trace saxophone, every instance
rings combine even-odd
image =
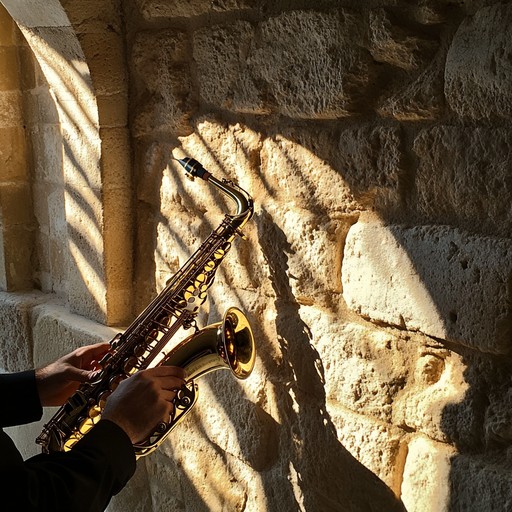
[[[145,456],[156,449],[196,403],[198,394],[196,379],[214,370],[227,369],[238,379],[246,379],[252,371],[255,361],[254,339],[250,325],[242,310],[232,307],[226,311],[221,321],[199,330],[195,320],[199,308],[207,298],[207,291],[214,281],[216,271],[237,235],[245,238],[241,230],[253,215],[253,200],[247,192],[231,181],[217,179],[193,158],[177,159],[191,179],[201,178],[222,191],[236,204],[236,214],[226,214],[221,223],[168,282],[165,287],[123,333],[116,335],[110,343],[109,350],[99,363],[100,369],[92,381],[80,385],[78,389],[45,425],[36,442],[41,445],[44,453],[68,451],[99,421],[107,399],[121,381],[139,371],[162,364],[183,367],[187,374],[187,381],[177,392],[173,401],[174,411],[168,422],[161,422],[146,439],[134,445],[136,457]],[[186,333],[190,328],[193,332],[167,352],[170,341],[178,332]]]

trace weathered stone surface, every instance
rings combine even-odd
[[[399,326],[404,329],[420,331],[431,336],[445,339],[487,352],[510,353],[511,347],[512,311],[510,305],[510,282],[512,274],[512,245],[509,240],[473,236],[448,227],[432,226],[409,228],[398,226],[385,226],[377,221],[363,220],[352,227],[347,238],[342,271],[343,294],[349,307],[365,317]]]
[[[503,510],[512,499],[511,491],[512,487],[510,468],[510,457],[500,453],[493,456],[469,455],[460,455],[452,458],[449,476],[450,492],[448,510],[457,510],[471,512],[478,512],[486,510]]]
[[[445,101],[443,89],[444,59],[444,57],[434,59],[420,75],[409,83],[399,89],[390,96],[385,98],[377,108],[377,112],[384,117],[390,117],[400,121],[411,121],[434,120],[439,118],[445,112]]]
[[[286,203],[292,207],[300,208],[326,215],[332,215],[336,213],[352,213],[361,209],[361,205],[357,202],[351,189],[351,180],[345,178],[346,167],[340,165],[334,168],[319,155],[330,155],[337,142],[334,132],[326,132],[311,134],[303,130],[287,130],[264,140],[261,154],[262,176],[262,184],[266,196],[259,195],[258,200],[270,196],[276,201]],[[369,169],[368,175],[375,169]],[[340,152],[344,156],[343,148]]]
[[[396,428],[383,423],[376,422],[362,415],[352,413],[345,409],[333,407],[332,404],[328,404],[328,411],[337,431],[339,440],[343,445],[355,458],[379,477],[399,496],[402,476],[401,472],[403,463],[405,445],[404,432]]]
[[[188,121],[191,106],[190,89],[190,71],[188,67],[188,48],[185,34],[176,30],[147,31],[137,34],[131,54],[132,64],[136,86],[136,110],[133,126],[135,136],[142,136],[149,133],[183,134],[191,132]]]
[[[199,89],[201,97],[205,102],[223,108],[240,112],[263,114],[269,112],[269,106],[265,104],[263,93],[256,84],[249,68],[248,59],[253,45],[254,27],[248,22],[238,21],[232,25],[226,26],[217,26],[195,32],[193,39],[193,55],[197,65],[199,80]]]
[[[162,18],[176,18],[197,16],[213,12],[221,12],[249,8],[253,7],[252,3],[248,0],[217,0],[213,2],[210,0],[195,0],[185,3],[178,0],[165,1],[159,0],[136,0],[136,5],[146,20],[158,20]]]
[[[336,320],[335,316],[313,308],[301,307],[301,315],[313,334],[313,342],[321,360],[325,382],[325,393],[329,399],[353,411],[380,419],[382,421],[391,422],[394,401],[411,376],[411,366],[415,364],[417,346],[388,332],[353,323],[344,324]]]
[[[31,312],[35,306],[47,300],[46,296],[37,292],[22,294],[16,294],[0,292],[0,330],[3,334],[0,349],[0,368],[8,372],[21,371],[33,368],[34,364],[33,354],[34,346],[33,347]]]
[[[28,0],[23,5],[15,0],[4,0],[3,4],[13,18],[22,25],[28,27],[62,27],[69,26],[69,21],[65,12],[60,3],[53,2],[49,5],[45,0]]]
[[[341,11],[341,15],[308,11],[290,11],[262,22],[258,27],[257,36],[252,25],[244,22],[198,31],[194,37],[194,58],[197,62],[201,96],[204,101],[225,109],[260,114],[275,112],[294,118],[329,119],[347,115],[356,109],[369,85],[371,73],[371,62],[368,56],[356,43],[361,37],[360,30],[349,12]]]
[[[54,298],[53,303],[38,305],[33,309],[33,324],[34,362],[35,366],[40,367],[45,365],[81,346],[96,343],[110,341],[119,331],[102,325],[81,316],[70,313],[68,308],[57,303]]]
[[[400,129],[380,126],[374,127],[364,126],[360,128],[343,130],[340,135],[338,143],[332,157],[332,165],[343,178],[348,185],[353,196],[365,207],[394,210],[399,207],[401,200],[401,190],[403,181],[406,176],[404,162],[403,144]]]
[[[509,237],[512,230],[512,213],[508,205],[508,199],[512,190],[512,131],[506,128],[438,126],[421,132],[415,140],[413,146],[419,162],[416,178],[416,192],[412,207],[425,222],[449,223],[468,229]],[[459,152],[453,148],[463,148]]]
[[[512,50],[512,43],[508,35],[512,27],[512,6],[508,4],[500,4],[483,8],[462,23],[454,37],[447,56],[445,78],[445,93],[449,106],[459,115],[477,119],[509,119],[512,115],[512,87],[510,78],[512,74],[512,65],[509,55]]]
[[[276,292],[282,298],[304,304],[323,303],[327,300],[330,294],[342,291],[339,286],[341,258],[340,248],[342,239],[349,224],[323,219],[307,211],[294,208],[272,207],[268,205],[267,210],[262,212],[255,220],[257,225],[260,244],[265,254],[271,254],[271,271],[276,277]],[[322,273],[317,272],[319,268],[323,269]]]
[[[401,496],[408,512],[424,512],[428,511],[445,512],[455,509],[450,507],[451,458],[457,453],[451,446],[435,442],[423,436],[414,436],[408,445],[408,451],[404,471]],[[471,510],[463,507],[454,510]],[[493,510],[484,508],[472,510]]]
[[[425,63],[431,56],[437,45],[433,40],[418,37],[412,31],[398,25],[387,10],[383,8],[370,10],[370,19],[369,23],[370,37],[370,51],[374,59],[380,62],[385,62],[394,66],[407,70],[414,70],[423,67]]]
[[[22,118],[22,114],[21,93],[18,91],[0,91],[0,128],[9,128],[18,127]]]
[[[455,438],[464,438],[464,442],[473,445],[478,442],[474,435],[481,427],[479,423],[482,410],[476,409],[469,399],[471,389],[465,377],[466,366],[458,355],[439,348],[425,347],[416,362],[412,376],[408,380],[393,405],[393,423],[407,430],[424,433],[433,439],[447,443]],[[459,417],[464,419],[454,424],[447,418],[446,411],[455,404],[452,416],[458,413]]]

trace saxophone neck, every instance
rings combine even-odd
[[[253,216],[253,201],[251,196],[243,189],[229,180],[219,180],[208,171],[196,160],[187,157],[182,159],[176,159],[183,167],[192,180],[196,177],[200,178],[208,182],[226,194],[236,205],[236,210],[235,214],[230,216],[237,225],[237,229],[242,228],[245,224]]]

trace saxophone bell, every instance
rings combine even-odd
[[[172,366],[179,366],[185,370],[189,381],[196,379],[212,371],[223,369],[230,370],[235,377],[242,380],[246,379],[252,372],[255,362],[255,350],[254,337],[248,320],[244,313],[237,308],[231,307],[225,313],[222,321],[209,325],[188,337],[169,352],[161,364]]]
[[[209,325],[193,334],[181,342],[165,356],[160,365],[177,366],[183,368],[187,375],[187,381],[181,388],[176,390],[176,396],[173,401],[174,411],[168,423],[162,422],[156,428],[154,433],[142,443],[135,444],[134,448],[137,458],[147,455],[156,449],[183,419],[196,403],[198,395],[198,387],[194,380],[211,372],[224,369],[229,370],[238,379],[244,380],[251,374],[255,363],[255,347],[253,334],[248,320],[244,313],[237,308],[231,307],[225,313],[222,321]]]

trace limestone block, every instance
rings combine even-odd
[[[22,97],[20,91],[0,91],[0,128],[6,128],[19,127],[20,121],[22,118],[22,107],[21,103]]]
[[[212,12],[221,12],[244,9],[253,7],[252,3],[248,0],[221,0],[213,2],[209,0],[195,0],[184,3],[178,0],[173,0],[169,1],[163,0],[136,0],[136,4],[145,19],[149,21],[154,21],[163,18],[176,18],[198,16]]]
[[[356,412],[377,418],[383,421],[391,422],[394,401],[412,376],[410,368],[416,361],[416,345],[385,331],[353,323],[342,323],[330,313],[310,307],[301,307],[301,317],[311,330],[313,338],[313,343],[320,357],[325,381],[325,392],[328,399]]]
[[[188,67],[189,56],[187,49],[187,39],[184,33],[174,30],[139,32],[135,40],[131,54],[133,65],[133,76],[136,84],[135,95],[135,116],[133,122],[133,128],[135,135],[140,136],[154,132],[159,132],[183,135],[191,132],[188,121],[190,108],[191,94],[190,71]]]
[[[511,130],[502,127],[487,128],[483,127],[463,128],[452,126],[439,126],[419,132],[413,147],[419,163],[416,176],[417,190],[414,208],[426,222],[448,223],[469,229],[509,237],[512,229],[512,213],[507,205],[511,190],[510,173],[512,158]],[[465,148],[459,151],[453,148]]]
[[[261,40],[249,55],[250,68],[254,77],[265,84],[272,110],[294,118],[306,118],[327,119],[341,117],[365,107],[371,79],[373,74],[372,61],[367,53],[357,45],[361,41],[360,24],[349,10],[342,9],[335,12],[293,11],[287,12],[262,22],[259,28]]]
[[[223,109],[260,114],[272,112],[295,118],[329,119],[347,115],[355,110],[367,91],[371,75],[371,58],[356,44],[361,36],[353,17],[348,11],[342,10],[341,15],[308,11],[290,11],[264,21],[259,24],[256,38],[253,26],[245,22],[238,22],[228,26],[217,26],[197,31],[194,35],[194,58],[197,64],[201,98],[205,101]]]
[[[20,127],[13,127],[9,128],[0,128],[0,180],[8,182],[20,181],[25,181],[28,174],[28,168],[26,158],[26,147],[24,130]]]
[[[53,361],[79,347],[85,345],[109,341],[120,331],[110,328],[76,314],[70,313],[68,308],[59,304],[53,299],[51,303],[37,305],[33,309],[32,319],[33,325],[34,361],[35,367],[41,367]]]
[[[390,117],[400,121],[410,121],[433,120],[437,119],[445,112],[445,103],[443,87],[444,65],[444,54],[434,59],[418,77],[409,82],[404,86],[400,82],[400,88],[390,96],[385,98],[377,108],[377,112],[384,117]]]
[[[228,26],[216,26],[199,30],[194,33],[193,42],[193,56],[196,63],[199,75],[199,89],[202,100],[208,103],[230,110],[260,114],[269,113],[269,107],[265,103],[262,93],[257,86],[249,68],[248,57],[251,51],[254,34],[254,29],[249,22],[238,21]]]
[[[6,291],[19,291],[32,289],[33,285],[32,281],[31,262],[33,247],[33,234],[31,225],[12,225],[3,227],[0,236],[0,245],[3,249],[2,260],[0,270],[0,279],[2,289]]]
[[[51,86],[61,108],[61,119],[80,126],[83,131],[88,130],[90,125],[97,126],[98,122],[97,108],[94,94],[94,90],[85,56],[73,28],[68,26],[42,26],[44,27],[30,28],[24,27],[23,33],[29,44],[35,56],[47,83]]]
[[[448,510],[462,510],[469,512],[478,512],[486,510],[499,510],[507,506],[511,499],[511,488],[510,458],[500,453],[494,456],[476,455],[458,455],[451,460],[451,469],[449,474],[450,490],[449,506]]]
[[[424,436],[415,436],[409,443],[403,478],[401,497],[408,512],[446,512],[450,510],[454,510],[451,506],[450,496],[452,490],[450,485],[452,481],[451,460],[456,452],[451,446],[433,441]],[[463,507],[456,510],[492,510],[492,508],[471,509]]]
[[[295,208],[267,205],[267,211],[263,211],[255,219],[261,246],[269,265],[269,270],[275,291],[282,300],[296,301],[302,304],[325,303],[331,293],[340,293],[339,281],[341,261],[341,240],[348,225],[342,221],[332,221],[318,216],[308,211]]]
[[[176,429],[171,440],[146,459],[152,501],[159,510],[179,510],[185,507],[197,510],[231,510],[236,511],[253,510],[245,506],[250,502],[254,502],[254,483],[254,474],[246,468],[238,461],[229,455],[225,455],[215,449],[204,435],[194,430],[188,432],[188,435],[179,435]],[[183,431],[188,426],[184,425],[177,428]]]
[[[457,114],[475,119],[483,119],[510,118],[512,114],[512,87],[510,77],[512,73],[512,64],[508,56],[512,50],[512,43],[508,35],[512,26],[512,6],[508,4],[498,4],[481,9],[462,23],[454,36],[447,56],[445,78],[445,92],[448,104]]]
[[[5,47],[0,46],[0,91],[15,91],[20,88],[20,84],[18,72],[18,60],[17,49],[15,46]]]
[[[90,0],[87,2],[82,2],[75,0],[62,0],[61,3],[73,27],[78,34],[103,33],[109,30],[118,33],[121,31],[120,9],[120,0]]]
[[[80,41],[90,72],[95,93],[101,95],[127,93],[128,85],[126,73],[126,67],[124,51],[124,39],[122,35],[114,32],[110,29],[99,33],[89,33],[80,35]]]
[[[17,226],[23,226],[28,227],[33,224],[32,200],[30,187],[28,183],[18,182],[19,183],[8,182],[0,183],[0,206],[2,226],[6,228]]]
[[[96,99],[97,99],[99,118],[100,125],[104,128],[115,128],[126,127],[128,123],[128,95],[124,92],[108,95],[98,95]]]
[[[391,488],[396,495],[400,495],[401,471],[403,464],[405,444],[404,433],[397,428],[382,423],[378,423],[361,415],[353,413],[345,409],[333,406],[328,402],[327,409],[336,429],[339,441],[356,459],[380,478]]]
[[[62,135],[58,124],[47,124],[42,126],[34,127],[30,133],[30,140],[32,148],[33,161],[34,179],[36,180],[63,186],[64,181],[63,170],[63,165],[64,151]]]
[[[69,26],[69,21],[64,10],[59,3],[52,3],[50,7],[45,0],[28,0],[21,4],[16,0],[6,0],[2,2],[11,16],[19,23],[27,27],[60,27]]]
[[[4,6],[2,4],[0,7],[0,25],[2,26],[2,30],[0,32],[0,46],[10,46],[16,44],[16,36],[15,25],[11,16]]]
[[[345,179],[346,167],[334,167],[319,155],[330,153],[337,143],[334,133],[324,132],[312,134],[298,130],[287,130],[264,140],[261,155],[261,164],[263,172],[262,183],[263,193],[259,196],[260,201],[268,201],[269,196],[280,202],[284,202],[293,207],[314,211],[319,214],[332,215],[338,213],[349,213],[358,211],[361,207],[352,193],[350,180]],[[367,169],[370,174],[374,169]]]
[[[406,177],[405,168],[403,162],[402,135],[399,129],[380,126],[374,127],[364,126],[360,128],[343,130],[340,135],[336,148],[332,156],[332,164],[341,175],[350,188],[351,194],[365,207],[375,207],[389,211],[399,208],[401,197],[401,189]]]
[[[396,398],[393,405],[393,423],[406,429],[424,433],[433,439],[444,442],[448,442],[455,438],[469,444],[474,444],[480,442],[476,438],[481,427],[479,423],[482,412],[481,408],[471,400],[471,389],[466,377],[466,365],[460,355],[438,348],[428,347],[423,349],[421,354],[414,366],[413,374],[406,383],[403,390]]]
[[[0,330],[2,334],[0,350],[0,368],[8,372],[21,371],[29,369],[34,367],[31,311],[37,305],[47,300],[46,296],[36,292],[17,294],[0,292]]]
[[[102,152],[102,165],[103,191],[107,190],[126,189],[130,188],[132,177],[130,156],[131,152],[128,128],[123,127],[118,128],[102,128],[100,132]]]
[[[410,228],[399,226],[386,226],[377,220],[367,219],[355,224],[348,233],[342,270],[343,294],[349,307],[365,317],[461,344],[486,352],[507,353],[511,350],[510,337],[512,317],[510,292],[512,243],[506,239],[473,236],[458,230],[441,226],[425,226]]]
[[[392,19],[390,13],[383,8],[370,10],[370,19],[369,23],[370,37],[370,51],[375,60],[381,62],[385,62],[394,66],[407,70],[414,70],[424,67],[426,61],[431,57],[433,52],[438,45],[432,40],[417,37],[412,31],[398,25],[396,21]]]

